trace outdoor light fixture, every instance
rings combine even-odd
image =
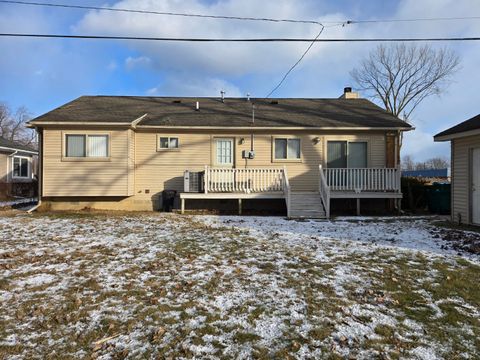
[[[314,137],[316,138],[313,138],[312,142],[316,145],[320,142],[320,138],[318,137]]]
[[[245,142],[245,138],[240,138],[239,143],[241,145],[243,145]]]

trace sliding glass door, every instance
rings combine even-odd
[[[327,168],[367,168],[367,148],[368,150],[367,142],[330,141],[329,141],[327,142]]]

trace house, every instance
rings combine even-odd
[[[411,170],[403,170],[401,174],[403,178],[404,177],[411,178],[416,178],[424,180],[427,184],[440,183],[449,183],[451,178],[450,173],[450,168],[444,168],[442,169],[433,169]]]
[[[451,141],[451,158],[452,198],[451,207],[452,221],[456,221],[460,223],[480,225],[480,114],[474,117],[448,129],[434,136],[435,141]]]
[[[36,159],[38,152],[31,147],[23,145],[17,142],[8,140],[0,136],[0,199],[15,196],[21,196],[32,197],[35,189],[33,184],[36,173]]]
[[[101,209],[157,210],[161,207],[163,190],[175,190],[183,211],[186,206],[219,206],[227,202],[240,207],[255,200],[280,203],[291,216],[325,217],[329,215],[331,199],[355,199],[359,209],[361,199],[381,199],[385,203],[400,200],[399,139],[401,132],[411,130],[411,126],[367,100],[359,98],[347,88],[343,97],[334,99],[311,99],[289,98],[267,99],[231,98],[194,98],[109,96],[83,96],[31,121],[29,125],[38,129],[41,153],[40,191],[43,207],[51,209],[79,209],[87,207]]]

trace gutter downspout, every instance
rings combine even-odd
[[[252,127],[254,126],[255,122],[255,106],[256,105],[252,104]],[[253,153],[254,149],[254,134],[252,130],[251,137],[251,150]]]
[[[42,193],[43,171],[43,132],[38,128],[36,128],[37,133],[38,137],[38,151],[39,149],[38,161],[38,203],[32,208],[27,211],[27,213],[31,213],[35,211],[41,206],[42,200]]]

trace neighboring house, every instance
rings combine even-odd
[[[462,223],[480,225],[480,115],[476,116],[440,133],[434,136],[434,141],[451,141],[451,160],[452,192],[452,220]]]
[[[411,130],[410,126],[369,101],[359,98],[348,89],[340,99],[300,99],[194,98],[105,96],[83,96],[31,121],[30,125],[39,131],[41,155],[41,193],[43,204],[52,209],[76,209],[80,208],[150,210],[160,208],[162,190],[177,190],[183,211],[186,199],[192,205],[202,200],[205,204],[235,200],[241,209],[243,199],[281,199],[290,216],[324,217],[329,215],[330,199],[366,199],[400,199],[399,136],[401,132]]]
[[[446,183],[450,182],[450,168],[446,168],[442,169],[434,169],[412,170],[402,170],[402,177],[406,177],[417,178],[424,180],[427,184],[440,183]]]
[[[36,173],[36,168],[35,168],[38,152],[29,146],[25,146],[13,141],[0,137],[0,198],[5,198],[11,196],[33,196],[34,190],[33,184]]]

